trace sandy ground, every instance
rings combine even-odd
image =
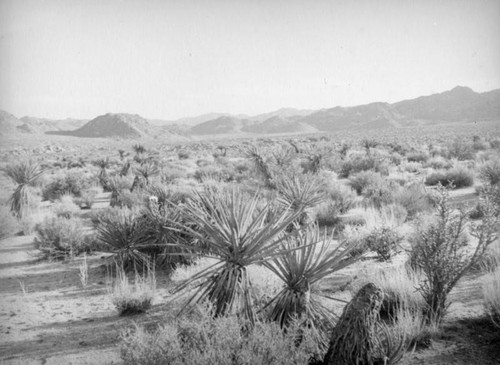
[[[81,257],[65,262],[38,262],[34,254],[33,236],[19,236],[0,241],[0,364],[120,364],[119,344],[120,332],[137,324],[153,326],[173,312],[168,303],[168,279],[157,274],[158,289],[154,307],[146,314],[130,317],[119,317],[111,302],[109,293],[110,277],[102,267],[104,257],[99,255],[88,256],[89,274],[88,285],[84,288],[79,278],[79,268],[82,261]],[[472,364],[485,365],[500,364],[500,334],[484,317],[480,280],[480,274],[470,274],[461,280],[451,294],[451,303],[441,336],[433,341],[430,348],[405,354],[403,365],[432,364]],[[326,280],[321,287],[342,299],[349,300],[348,291],[342,292],[344,283],[362,267],[352,267],[349,271]],[[365,262],[359,265],[371,265]]]

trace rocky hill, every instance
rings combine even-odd
[[[47,132],[48,134],[69,135],[78,137],[93,138],[99,137],[100,138],[110,137],[121,138],[139,138],[149,135],[153,135],[156,128],[150,125],[147,120],[138,115],[120,113],[118,114],[109,113],[97,117],[76,130],[68,131],[57,131]]]

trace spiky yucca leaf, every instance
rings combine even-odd
[[[322,201],[324,197],[321,192],[321,184],[315,176],[311,175],[292,175],[294,176],[284,175],[277,181],[277,187],[279,194],[279,201],[286,205],[290,205],[291,209],[295,210],[302,209],[308,209],[313,207]]]
[[[241,312],[252,324],[255,319],[253,304],[251,284],[247,274],[246,267],[252,264],[262,263],[271,258],[283,253],[278,244],[285,238],[283,234],[284,229],[296,219],[302,212],[286,213],[281,213],[272,210],[269,204],[258,210],[259,199],[258,195],[249,198],[238,190],[234,189],[229,192],[219,192],[212,188],[206,188],[205,192],[196,192],[194,201],[189,201],[184,209],[189,224],[183,225],[183,229],[202,243],[195,248],[200,255],[216,258],[217,262],[210,267],[194,276],[176,288],[176,293],[184,290],[194,283],[195,292],[188,301],[186,308],[192,303],[207,300],[214,304],[214,315],[223,315],[232,311]]]
[[[100,218],[97,227],[97,238],[108,247],[109,251],[114,253],[113,258],[117,259],[118,263],[127,269],[136,265],[143,266],[149,262],[149,256],[142,251],[148,242],[148,237],[143,234],[143,226],[141,221],[137,218],[135,214],[128,210],[124,210],[115,216],[107,217],[107,216]]]
[[[311,294],[311,287],[323,278],[352,264],[358,260],[359,256],[352,255],[358,244],[343,242],[335,246],[329,237],[321,235],[317,226],[313,226],[306,231],[298,231],[296,236],[281,243],[283,254],[263,264],[279,277],[284,282],[284,288],[265,306],[270,308],[267,314],[269,319],[278,322],[282,326],[286,326],[294,316],[305,316],[305,320],[310,324],[320,328],[333,321],[332,314],[321,305],[319,294]]]
[[[35,186],[36,183],[45,172],[38,163],[31,160],[27,160],[16,164],[6,166],[2,170],[14,183],[19,184],[9,200],[11,205],[11,212],[20,219],[24,214],[25,208],[29,205],[30,197],[28,189],[29,186]]]

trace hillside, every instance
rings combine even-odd
[[[310,125],[298,122],[288,120],[279,116],[275,116],[258,123],[250,124],[242,128],[243,131],[252,133],[263,134],[270,134],[283,133],[284,131],[288,133],[311,133],[318,132],[318,130]]]
[[[19,119],[23,123],[20,128],[29,133],[44,133],[50,131],[58,131],[71,130],[79,128],[89,121],[87,120],[73,119],[69,118],[61,120],[56,120],[50,119],[26,116]]]
[[[147,120],[138,115],[126,114],[122,113],[116,114],[109,113],[97,117],[76,130],[70,131],[56,131],[48,132],[48,134],[70,135],[79,137],[92,138],[100,137],[101,138],[109,137],[122,138],[138,138],[153,134],[155,128],[150,125]]]
[[[241,133],[248,124],[248,120],[238,118],[230,116],[222,116],[215,119],[207,121],[197,125],[190,128],[189,132],[192,134],[199,135],[222,134],[230,134]]]
[[[13,115],[5,111],[1,110],[0,111],[0,134],[10,134],[18,132],[20,132],[19,128],[23,123],[17,118]]]

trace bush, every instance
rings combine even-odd
[[[181,160],[189,159],[190,158],[190,154],[189,151],[185,150],[181,150],[179,151],[178,152],[178,158]]]
[[[480,169],[479,174],[481,179],[487,183],[491,185],[495,185],[500,184],[500,159],[494,159],[496,160],[491,160],[485,163]]]
[[[84,228],[81,220],[76,218],[68,219],[61,217],[49,217],[35,227],[36,234],[35,241],[35,248],[39,250],[41,259],[64,259],[69,257],[73,257],[85,252],[89,253],[93,248],[93,242],[94,236],[86,232]]]
[[[424,165],[424,167],[430,167],[434,169],[448,169],[452,167],[453,163],[449,160],[441,156],[435,156],[428,160]]]
[[[243,331],[247,324],[235,317],[221,317],[214,319],[209,315],[198,314],[190,319],[183,319],[160,326],[154,333],[149,333],[140,327],[122,334],[121,357],[125,365],[155,365],[170,364],[174,365],[189,364],[195,365],[218,364],[246,365],[253,364],[282,365],[307,364],[312,357],[318,357],[319,350],[311,338],[309,330],[301,328],[296,324],[290,327],[286,332],[281,330],[277,324],[257,322],[253,329]]]
[[[426,185],[434,186],[440,184],[446,187],[453,185],[455,189],[456,188],[468,187],[474,185],[474,177],[472,172],[462,167],[456,167],[452,169],[447,171],[439,171],[432,173],[428,175],[425,181]]]
[[[42,195],[44,200],[55,200],[65,194],[71,194],[77,197],[80,197],[83,190],[91,187],[95,183],[94,178],[86,175],[82,172],[74,171],[69,171],[69,172],[59,175],[53,177],[51,182],[42,190]]]
[[[461,211],[457,212],[449,205],[449,191],[441,186],[438,190],[437,217],[426,224],[419,225],[411,242],[412,246],[410,257],[410,265],[416,269],[421,269],[425,276],[422,284],[418,289],[422,294],[427,305],[426,310],[426,316],[429,322],[441,323],[447,307],[447,297],[458,281],[469,269],[477,263],[484,254],[489,245],[498,238],[498,227],[500,219],[494,215],[495,209],[488,199],[480,198],[483,205],[484,216],[480,224],[473,225],[469,228],[470,234],[479,240],[473,250],[468,249],[465,234],[468,221],[467,212]]]
[[[432,202],[429,196],[425,190],[425,187],[421,184],[413,184],[403,188],[394,194],[394,200],[396,204],[403,206],[406,210],[409,218],[413,218],[419,213],[428,211],[432,209]]]
[[[406,157],[408,162],[425,163],[428,159],[429,157],[427,153],[420,151],[416,152],[412,152],[408,153]]]
[[[378,173],[370,171],[364,171],[352,176],[349,180],[349,185],[355,190],[357,194],[361,194],[367,187],[371,186],[375,186],[382,185],[384,181],[381,175]]]
[[[381,261],[386,261],[390,259],[392,254],[397,251],[401,242],[403,238],[397,232],[390,228],[386,227],[381,227],[369,233],[364,239],[364,243],[369,250],[376,252]]]
[[[464,141],[458,138],[453,141],[447,145],[448,151],[448,158],[455,158],[459,160],[469,160],[473,159],[475,155],[475,151],[474,151],[471,143]]]
[[[357,197],[356,193],[352,189],[351,187],[338,183],[332,183],[334,184],[329,184],[323,189],[325,194],[333,203],[340,214],[344,214],[350,209],[352,208]]]
[[[81,209],[73,201],[73,197],[68,194],[64,194],[56,201],[52,207],[52,211],[56,214],[57,217],[63,217],[68,219],[72,218],[75,214],[79,213]]]
[[[351,174],[356,173],[363,171],[371,170],[375,169],[377,161],[372,157],[362,157],[358,156],[354,158],[350,158],[343,162],[340,168],[339,175],[340,177],[345,178],[349,177]]]

